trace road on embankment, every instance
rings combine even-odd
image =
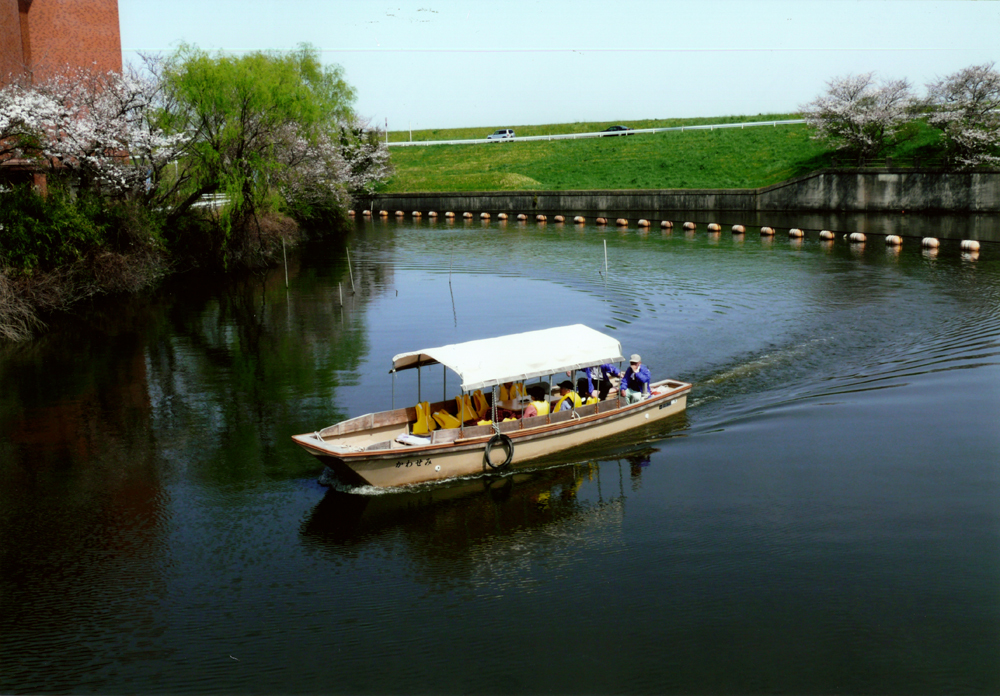
[[[585,133],[576,133],[522,136],[498,140],[489,140],[485,138],[450,140],[426,140],[387,142],[388,147],[469,144],[491,144],[515,142],[565,140],[625,136],[640,134],[702,130],[710,130],[755,127],[805,124],[805,119],[789,119],[751,122],[678,126],[672,127],[634,129],[626,131],[601,131]]]

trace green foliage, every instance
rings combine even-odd
[[[59,187],[51,187],[47,198],[43,198],[28,184],[17,186],[0,195],[0,265],[26,270],[48,270],[83,259],[91,252],[105,244],[106,240],[105,229],[109,221],[95,214],[95,201],[74,199],[69,192]]]
[[[258,255],[246,253],[255,242],[246,236],[257,234],[260,218],[285,211],[308,219],[335,215],[331,212],[345,207],[346,197],[332,168],[324,165],[337,160],[337,149],[330,144],[339,141],[342,128],[353,121],[354,90],[344,81],[342,68],[322,65],[317,49],[305,46],[289,53],[255,52],[237,56],[214,55],[185,44],[166,64],[162,74],[171,107],[164,111],[164,124],[169,132],[189,131],[193,136],[188,156],[182,160],[182,199],[170,218],[171,228],[203,193],[223,193],[228,203],[213,217],[219,232],[207,240],[197,241],[188,233],[202,226],[200,221],[186,225],[173,236],[178,248],[209,247],[225,267]]]
[[[255,52],[239,56],[213,55],[190,46],[183,46],[170,60],[164,74],[170,95],[179,106],[166,115],[166,125],[171,132],[184,130],[195,134],[187,164],[191,192],[224,192],[230,200],[229,212],[222,217],[222,225],[228,229],[233,221],[267,208],[271,179],[289,165],[280,149],[292,129],[297,136],[315,137],[336,122],[350,117],[354,92],[344,80],[341,68],[321,65],[317,50],[304,46],[292,53]]]

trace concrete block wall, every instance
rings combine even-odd
[[[1000,211],[1000,173],[987,171],[975,172],[943,172],[931,170],[896,170],[885,169],[866,171],[824,171],[758,190],[758,210],[872,211],[899,212],[904,210],[915,212],[954,212],[971,213]]]
[[[887,212],[1000,213],[1000,171],[944,172],[925,170],[832,171],[826,170],[761,189],[687,190],[653,190],[529,191],[384,194],[358,201],[358,207],[409,212],[414,210],[512,212],[563,212],[597,215],[631,211],[669,211],[702,210],[756,212],[779,211],[850,212]]]

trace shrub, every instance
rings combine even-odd
[[[57,186],[50,188],[48,197],[44,198],[28,184],[16,186],[0,195],[0,265],[28,271],[36,269],[47,270],[84,259],[88,253],[100,247],[105,241],[102,226],[79,207],[70,192]]]

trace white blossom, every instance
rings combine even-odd
[[[6,149],[0,152],[10,157],[25,157],[55,169],[68,169],[78,173],[84,185],[92,185],[113,196],[146,195],[155,184],[155,178],[165,165],[181,153],[188,139],[184,134],[167,134],[153,124],[153,102],[158,88],[155,82],[134,72],[99,75],[78,71],[59,75],[34,88],[12,85],[0,90],[0,137]]]
[[[825,140],[839,148],[852,153],[863,163],[875,158],[888,147],[903,124],[913,119],[916,102],[906,80],[893,80],[877,83],[873,72],[836,78],[829,80],[827,93],[800,108],[807,122],[816,129],[815,138]]]
[[[345,207],[349,206],[351,195],[370,193],[392,173],[388,150],[379,136],[379,132],[366,130],[366,124],[358,121],[336,125],[337,135],[325,131],[307,138],[295,124],[286,124],[275,137],[275,150],[283,167],[273,179],[286,199],[313,205],[332,203]]]
[[[992,62],[981,65],[971,66],[928,85],[928,100],[933,110],[927,119],[930,124],[942,130],[953,160],[961,167],[1000,164],[1000,75]]]

